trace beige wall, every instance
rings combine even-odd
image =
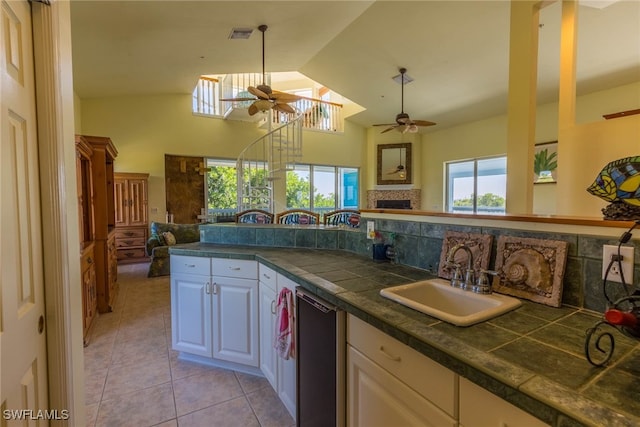
[[[241,149],[263,135],[265,131],[257,128],[255,124],[195,116],[191,112],[191,95],[159,95],[155,96],[131,96],[81,100],[81,133],[91,135],[110,136],[119,152],[115,165],[116,171],[149,173],[149,198],[150,220],[164,221],[165,212],[164,154],[236,159]],[[344,134],[336,135],[320,132],[304,132],[304,153],[300,163],[326,164],[357,167],[364,164],[366,134],[364,128],[347,122]],[[361,188],[361,200],[364,200],[365,190]]]
[[[557,184],[534,185],[534,214],[557,214],[557,199],[566,197],[567,193],[584,192],[578,212],[563,214],[584,216],[601,217],[600,209],[607,204],[583,190],[595,179],[598,172],[609,162],[625,156],[640,155],[640,115],[605,121],[601,115],[633,108],[640,100],[640,82],[577,97],[576,122],[581,123],[598,119],[599,124],[579,125],[581,142],[575,143],[570,155],[580,159],[580,165],[573,176],[569,175],[566,179],[571,181],[562,194],[558,193]],[[424,210],[440,211],[444,209],[444,163],[450,161],[506,154],[506,130],[507,114],[438,131],[422,134],[422,206]],[[559,140],[558,131],[558,103],[550,103],[537,107],[536,142]],[[562,159],[559,159],[559,173],[562,173]],[[623,126],[623,120],[630,123]]]
[[[217,157],[235,159],[240,149],[264,133],[253,126],[240,122],[198,117],[191,114],[191,97],[183,95],[119,97],[97,99],[75,99],[76,131],[80,133],[111,136],[119,151],[115,170],[126,172],[145,172],[150,174],[149,206],[158,210],[149,214],[152,220],[163,220],[165,209],[164,174],[164,154]],[[382,128],[364,128],[346,120],[344,134],[332,135],[321,132],[304,132],[304,155],[300,163],[326,164],[361,168],[361,207],[365,206],[367,190],[376,188],[376,166],[377,144],[412,142],[414,179],[411,185],[393,187],[422,189],[422,209],[436,211],[444,210],[444,162],[506,154],[506,114],[482,120],[423,134],[380,133]],[[606,163],[626,155],[640,155],[640,149],[638,125],[625,126],[618,131],[623,136],[611,139],[606,131],[599,132],[601,138],[590,151],[575,147],[584,165],[571,180],[577,180],[580,193],[592,182],[595,176]],[[621,120],[634,121],[640,118],[636,116],[605,122],[601,115],[636,105],[640,95],[640,82],[608,90],[578,97],[576,122],[584,122],[600,118],[601,125],[607,128]],[[536,142],[558,140],[558,103],[552,103],[537,107]],[[534,214],[553,214],[557,212],[558,184],[534,185]],[[600,209],[607,204],[585,192],[584,202],[589,210],[581,210],[580,216],[600,216]],[[564,192],[574,192],[576,185],[567,186]],[[592,124],[581,135],[590,133]]]

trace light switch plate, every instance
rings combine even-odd
[[[370,239],[374,239],[375,237],[375,222],[373,221],[367,221],[367,238]]]

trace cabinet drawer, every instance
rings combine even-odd
[[[170,255],[170,268],[172,273],[183,273],[203,275],[211,276],[211,258],[205,257],[195,257],[175,255]]]
[[[130,229],[116,229],[115,235],[117,239],[123,238],[127,239],[134,238],[139,238],[146,239],[146,228],[132,228]]]
[[[456,418],[457,384],[457,377],[455,373],[354,316],[349,315],[347,326],[347,341],[354,347],[440,408],[452,417]]]
[[[144,238],[116,238],[116,244],[117,248],[124,248],[129,247],[140,246],[144,247],[146,242]]]
[[[269,267],[263,264],[258,264],[259,276],[259,281],[266,285],[274,291],[276,291],[277,283],[277,276],[276,271]]]
[[[120,260],[138,258],[142,258],[146,256],[144,248],[119,248],[117,252],[117,259]]]
[[[244,260],[221,258],[212,258],[212,275],[241,278],[258,279],[258,271],[257,262],[252,260]]]
[[[83,252],[81,256],[81,271],[84,272],[95,263],[94,258],[93,246],[90,247],[90,248],[84,251]]]

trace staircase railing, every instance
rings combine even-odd
[[[274,198],[273,185],[274,181],[286,178],[286,172],[289,166],[294,163],[302,154],[302,125],[304,118],[304,114],[298,114],[295,118],[280,126],[270,131],[249,145],[239,154],[236,165],[237,177],[238,211],[250,209],[261,209],[274,212]],[[269,115],[276,114],[271,109]]]
[[[327,101],[311,98],[302,97],[299,100],[291,104],[297,111],[302,112],[303,118],[302,127],[307,130],[314,130],[332,132],[343,132],[344,122],[342,114],[343,105]],[[272,115],[272,120],[273,124],[279,124],[287,122],[296,118],[298,114],[290,114],[281,112],[277,112]]]

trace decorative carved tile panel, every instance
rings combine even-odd
[[[494,291],[526,299],[558,308],[561,304],[562,296],[563,278],[565,270],[568,243],[562,241],[500,236],[497,245],[496,269],[499,273],[499,284],[497,279],[494,284]]]
[[[450,279],[453,273],[453,269],[447,266],[446,262],[449,251],[457,244],[462,243],[469,247],[473,256],[473,268],[476,270],[483,269],[487,269],[489,265],[493,236],[486,234],[446,231],[444,236],[441,254],[438,271],[438,276],[443,278]],[[455,255],[454,262],[460,264],[465,269],[468,263],[468,256],[465,250],[458,250]]]

